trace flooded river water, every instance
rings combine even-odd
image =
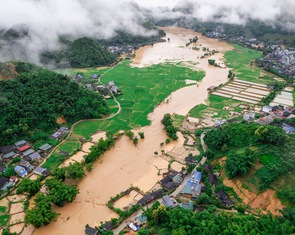
[[[77,235],[84,234],[85,225],[95,226],[99,226],[101,221],[105,221],[117,216],[114,212],[108,209],[105,204],[111,197],[128,188],[132,185],[137,186],[144,191],[148,191],[162,176],[158,176],[158,169],[162,169],[167,168],[168,162],[158,156],[153,155],[155,151],[161,152],[160,142],[165,142],[166,135],[162,128],[160,121],[165,113],[186,115],[191,108],[201,103],[205,103],[208,94],[206,89],[212,85],[216,86],[227,81],[228,68],[220,68],[208,65],[208,59],[199,59],[205,52],[193,50],[185,45],[190,39],[197,35],[199,38],[197,45],[220,51],[211,58],[217,61],[222,61],[224,52],[232,49],[228,44],[212,39],[207,38],[190,30],[179,28],[163,28],[167,34],[166,38],[170,38],[170,42],[154,44],[153,46],[147,46],[139,49],[136,53],[136,57],[132,65],[140,67],[166,62],[177,62],[182,61],[189,64],[194,70],[203,69],[206,73],[205,79],[197,84],[186,87],[173,92],[169,98],[169,103],[164,102],[155,108],[154,112],[148,116],[152,121],[150,126],[144,127],[133,132],[137,133],[140,131],[145,133],[145,139],[139,141],[137,147],[125,136],[118,140],[113,148],[107,152],[96,162],[93,169],[78,185],[80,192],[73,203],[68,204],[62,208],[56,207],[54,208],[60,215],[58,219],[47,226],[35,230],[34,235],[62,235],[66,234]],[[166,152],[176,147],[182,146],[183,142],[179,141],[174,142],[164,146]]]

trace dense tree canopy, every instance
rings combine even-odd
[[[116,59],[115,55],[111,53],[104,47],[99,43],[93,39],[89,38],[83,37],[72,42],[69,46],[65,54],[66,54],[66,58],[69,62],[71,66],[76,68],[91,67],[107,65],[113,63]]]
[[[98,94],[84,89],[73,82],[66,76],[54,72],[46,69],[36,68],[34,66],[24,63],[18,63],[16,68],[20,75],[16,79],[0,81],[0,106],[2,107],[0,119],[0,144],[6,144],[22,137],[26,137],[30,134],[32,136],[39,131],[53,130],[57,125],[56,120],[59,116],[63,116],[67,122],[72,122],[86,118],[98,118],[102,114],[108,114],[108,108],[104,99]]]
[[[49,189],[50,190],[49,194],[48,194],[51,199],[52,202],[57,205],[61,207],[65,205],[63,204],[66,202],[72,202],[75,198],[79,191],[75,185],[68,185],[60,181],[53,178],[51,179],[46,180],[45,184]]]
[[[157,209],[148,209],[146,213],[148,217],[148,227],[140,230],[138,234],[143,235],[157,234],[161,235],[168,234],[186,235],[205,234],[203,235],[212,234],[220,234],[224,235],[237,234],[263,235],[276,234],[292,234],[295,232],[294,219],[294,212],[289,210],[284,213],[285,217],[275,217],[271,215],[263,215],[259,217],[254,217],[256,216],[236,213],[227,213],[215,211],[209,212],[209,208],[201,212],[195,212],[177,207],[171,210],[159,206]]]
[[[20,194],[24,192],[28,192],[31,196],[35,195],[40,190],[42,185],[41,184],[40,179],[35,180],[31,180],[28,178],[24,178],[18,186],[17,191],[18,194]]]
[[[50,197],[45,195],[39,192],[34,200],[36,204],[34,208],[30,210],[27,210],[25,217],[25,223],[28,224],[32,224],[37,228],[49,224],[53,219],[57,217],[57,213],[53,211]]]

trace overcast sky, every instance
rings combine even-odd
[[[271,25],[278,24],[286,29],[295,30],[295,0],[185,0],[92,0],[2,0],[0,11],[0,29],[8,29],[14,25],[22,23],[28,25],[30,29],[30,39],[22,42],[35,58],[41,50],[48,49],[57,49],[59,46],[57,42],[58,37],[65,34],[75,36],[73,37],[89,36],[100,38],[108,38],[114,36],[117,30],[123,30],[135,34],[147,35],[148,33],[141,25],[146,20],[143,12],[138,10],[138,6],[148,8],[155,18],[162,19],[184,17],[189,19],[194,18],[204,21],[209,21],[218,16],[218,20],[222,22],[238,24],[244,24],[250,19],[256,19],[261,20]],[[171,10],[176,6],[179,8],[185,8],[190,10],[190,14],[180,11],[176,12]]]

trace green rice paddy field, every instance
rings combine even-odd
[[[227,66],[232,69],[233,73],[235,73],[238,79],[264,84],[266,84],[274,82],[275,80],[261,68],[255,66],[255,60],[262,57],[262,52],[258,51],[240,46],[235,44],[232,44],[232,45],[234,49],[225,53],[225,55],[224,55]]]
[[[152,112],[154,108],[172,92],[182,87],[186,86],[185,79],[200,81],[205,76],[204,72],[194,71],[188,68],[176,66],[172,64],[165,64],[155,65],[144,68],[138,68],[130,67],[130,62],[125,61],[102,77],[101,82],[105,84],[113,80],[123,93],[116,98],[120,102],[122,110],[119,114],[110,120],[102,121],[88,121],[80,123],[76,126],[70,140],[75,140],[82,136],[89,140],[91,135],[98,130],[105,130],[114,133],[120,130],[126,130],[143,126],[149,125],[150,121],[147,119],[147,115]],[[113,99],[107,99],[111,112],[114,113],[119,109]]]
[[[59,166],[67,157],[58,153],[62,150],[72,152],[77,149],[77,145],[79,138],[83,137],[90,140],[92,134],[100,130],[115,133],[120,130],[129,130],[151,124],[147,117],[154,109],[154,108],[174,91],[186,86],[185,79],[200,81],[206,74],[201,71],[193,71],[192,69],[168,63],[142,68],[130,67],[130,61],[124,61],[101,77],[101,82],[105,84],[113,80],[122,92],[122,95],[116,97],[120,104],[122,109],[120,113],[113,118],[108,120],[90,121],[85,121],[76,125],[72,134],[67,141],[56,150],[43,166],[52,169]],[[93,74],[101,74],[107,70],[100,70],[91,68],[87,69],[60,70],[59,72],[73,76],[78,73],[83,73],[84,77],[89,77]],[[116,102],[112,99],[107,100],[111,113],[115,113],[119,110]]]

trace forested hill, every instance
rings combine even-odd
[[[75,40],[67,45],[66,49],[61,51],[53,52],[45,51],[47,52],[42,53],[41,58],[41,62],[45,64],[50,64],[55,66],[53,67],[72,67],[77,68],[90,67],[94,67],[108,65],[114,63],[116,60],[116,56],[108,51],[107,48],[100,43],[93,39],[85,37]]]
[[[87,37],[83,37],[72,41],[66,37],[60,37],[60,43],[64,45],[64,49],[57,51],[44,51],[40,56],[42,64],[57,67],[72,67],[77,68],[102,66],[111,64],[116,61],[116,55],[121,54],[116,51],[115,55],[107,50],[107,46],[117,46],[123,49],[129,46],[135,49],[141,46],[161,41],[161,37],[165,37],[165,32],[156,27],[155,25],[150,22],[146,22],[143,26],[149,33],[148,35],[133,35],[124,31],[117,31],[114,37],[108,39],[100,40],[95,39]]]
[[[69,124],[81,119],[98,118],[103,114],[107,114],[109,110],[104,99],[98,94],[84,89],[73,82],[66,76],[29,64],[21,62],[14,62],[15,66],[15,71],[19,75],[14,79],[0,81],[0,105],[1,109],[0,124],[0,145],[5,145],[25,137],[31,140],[38,139],[49,135],[45,132],[52,133],[57,126],[56,121],[58,117],[63,116]]]

